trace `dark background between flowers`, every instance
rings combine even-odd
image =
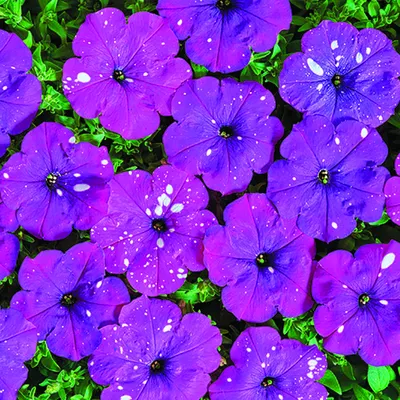
[[[108,6],[120,8],[127,15],[140,11],[155,12],[157,0],[0,0],[0,28],[17,33],[32,50],[34,62],[32,72],[41,80],[43,92],[43,102],[31,128],[45,121],[56,121],[73,130],[78,141],[87,141],[99,146],[107,146],[116,172],[137,169],[152,171],[161,164],[167,163],[161,141],[164,130],[174,121],[171,117],[162,117],[159,129],[147,139],[127,141],[100,126],[97,120],[85,120],[73,112],[62,91],[61,75],[64,61],[73,56],[71,42],[87,14]],[[395,48],[400,52],[399,36],[400,30],[400,0],[291,0],[293,15],[291,29],[280,34],[275,48],[265,53],[254,54],[250,63],[244,70],[230,75],[240,80],[255,80],[265,85],[274,95],[277,103],[274,114],[282,120],[287,135],[294,124],[301,120],[301,115],[279,97],[277,83],[283,62],[288,55],[300,50],[300,41],[304,32],[316,26],[324,19],[350,22],[359,29],[367,27],[380,29],[393,40]],[[85,359],[76,363],[51,355],[44,342],[39,344],[35,357],[28,363],[29,376],[17,399],[30,400],[65,399],[72,400],[99,399],[101,387],[93,383],[88,376]],[[321,381],[329,390],[331,399],[400,399],[400,362],[390,367],[375,368],[367,365],[357,356],[345,357],[327,353],[330,369]],[[166,297],[178,303],[184,312],[198,311],[208,315],[220,329],[224,339],[221,347],[222,365],[230,364],[229,351],[232,343],[247,326],[254,325],[239,321],[222,307],[220,289],[211,284],[206,271],[189,274],[185,284],[180,290]],[[65,251],[77,243],[89,240],[89,233],[75,231],[65,240],[54,242],[46,242],[32,237],[21,229],[16,233],[22,243],[16,271],[9,277],[0,282],[0,308],[8,307],[11,297],[19,290],[17,271],[25,256],[34,257],[41,251],[54,248]],[[317,259],[336,249],[354,250],[366,243],[387,243],[391,238],[400,241],[400,230],[384,214],[379,222],[368,224],[360,222],[350,237],[327,244],[317,241]],[[298,318],[283,318],[278,315],[263,325],[275,326],[282,335],[299,340],[304,343],[321,345],[321,339],[314,330],[311,311]],[[400,106],[395,116],[377,129],[389,147],[389,155],[384,165],[393,173],[393,162],[400,150]],[[218,192],[210,191],[209,208],[222,224],[223,208],[243,193],[222,197]],[[267,175],[255,175],[246,192],[266,192]],[[0,159],[0,168],[11,155],[19,150],[24,133],[12,138],[12,143],[6,155]],[[198,78],[207,74],[222,78],[222,74],[211,74],[203,67],[192,64],[194,76]],[[182,45],[179,56],[188,60]],[[133,298],[138,296],[125,280]],[[219,370],[212,375],[218,376]]]

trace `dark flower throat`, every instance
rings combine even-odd
[[[73,305],[77,302],[77,298],[75,297],[70,293],[63,295],[62,299],[61,300],[61,304],[66,307],[72,306]]]
[[[258,267],[262,268],[270,265],[270,258],[269,254],[265,253],[260,253],[256,258],[256,263]]]
[[[274,381],[272,378],[268,377],[267,377],[262,381],[261,386],[267,388],[265,387],[269,387],[273,385]]]
[[[233,136],[234,135],[234,131],[233,131],[232,127],[228,126],[222,126],[219,131],[219,136],[220,136],[225,139],[227,139]]]
[[[125,76],[122,70],[117,70],[119,69],[115,70],[114,69],[113,75],[113,79],[119,82],[121,82],[125,80]]]
[[[46,184],[49,189],[52,189],[57,182],[58,178],[59,178],[60,174],[56,173],[51,173],[47,175],[46,180]]]
[[[325,185],[329,183],[330,177],[329,171],[325,169],[321,169],[318,174],[318,178],[321,183]]]
[[[153,219],[152,222],[152,228],[157,231],[160,232],[165,232],[167,229],[167,227],[164,219],[160,218],[158,219]]]
[[[336,74],[335,74],[332,79],[333,80],[331,80],[333,84],[335,87],[339,87],[341,85],[342,81],[342,77],[340,75]]]
[[[151,372],[156,373],[160,373],[164,371],[165,365],[165,361],[160,359],[159,360],[155,360],[150,366]]]
[[[364,306],[370,301],[370,297],[366,294],[362,294],[359,298],[359,302],[360,306]]]
[[[221,10],[225,10],[229,9],[232,5],[232,0],[219,0],[216,2],[216,6]]]

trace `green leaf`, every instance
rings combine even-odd
[[[368,5],[368,13],[369,13],[371,17],[377,17],[379,14],[380,8],[379,4],[377,0],[370,0],[369,4]]]
[[[191,61],[191,66],[194,72],[194,77],[196,78],[200,78],[206,75],[207,75],[208,71],[204,66],[196,64],[192,62]]]
[[[379,220],[374,222],[370,222],[369,225],[376,226],[380,226],[385,224],[390,220],[389,216],[388,216],[386,211],[384,209],[382,216]]]
[[[356,384],[353,386],[353,390],[355,395],[356,400],[374,400],[374,395],[370,392],[367,390]]]
[[[319,382],[328,388],[332,390],[340,395],[342,394],[342,392],[340,384],[337,378],[334,373],[330,370],[328,369],[322,379],[319,380]]]
[[[379,393],[387,388],[390,382],[391,375],[386,367],[376,367],[369,365],[368,368],[368,372],[367,377],[368,383],[371,388],[375,393]]]

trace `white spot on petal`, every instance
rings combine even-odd
[[[63,196],[63,193],[60,189],[56,189],[56,192],[60,197]]]
[[[319,76],[323,76],[324,74],[324,72],[320,65],[316,63],[313,59],[309,58],[307,59],[307,63],[311,71],[315,74]]]
[[[359,65],[363,60],[363,57],[361,53],[359,51],[356,56],[356,61]]]
[[[180,203],[178,203],[174,204],[171,208],[171,212],[176,213],[178,213],[182,211],[184,207],[184,205]]]
[[[163,332],[165,333],[171,331],[172,327],[172,325],[167,325],[163,328]]]
[[[86,315],[89,317],[91,317],[91,312],[88,310],[86,310]]]
[[[183,21],[181,18],[177,23],[178,26],[181,26],[183,22]]]
[[[166,190],[167,194],[171,195],[173,193],[173,189],[172,185],[168,184],[166,187]]]
[[[341,325],[337,330],[338,333],[342,333],[344,330],[344,325]]]
[[[335,40],[331,42],[331,49],[334,50],[338,48],[339,47],[338,42],[339,41]]]
[[[105,159],[101,161],[101,164],[104,165],[108,165],[109,161],[108,163],[108,160]]]
[[[156,243],[159,248],[163,248],[164,246],[164,240],[162,238],[158,238]]]
[[[382,269],[386,269],[390,267],[393,263],[395,260],[395,254],[393,253],[389,253],[385,255],[382,261],[381,266]]]
[[[206,152],[206,156],[210,156],[212,152],[211,148],[210,150],[209,148]]]
[[[128,267],[129,265],[129,259],[125,258],[124,261],[123,260],[125,266]]]
[[[89,188],[90,190],[90,185],[86,184],[77,184],[73,187],[74,191],[79,192],[83,192],[88,190]]]
[[[371,52],[371,48],[367,47],[366,49],[366,53],[368,56]]]
[[[91,78],[86,72],[79,72],[77,76],[77,80],[82,83],[86,83],[90,82]]]
[[[338,227],[337,223],[336,222],[332,222],[332,224],[331,224],[334,229],[337,229]]]
[[[386,306],[387,304],[388,306],[388,301],[386,300],[380,300],[380,302],[381,304]]]
[[[368,130],[365,128],[364,127],[361,131],[361,137],[364,138],[368,135]]]
[[[9,174],[7,173],[3,173],[3,177],[6,179],[9,179]]]

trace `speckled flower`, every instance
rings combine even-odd
[[[171,115],[170,104],[172,96],[181,83],[192,76],[191,68],[183,59],[175,58],[179,50],[179,42],[167,23],[159,16],[145,12],[139,12],[130,16],[127,25],[124,13],[116,8],[105,8],[93,14],[89,14],[79,30],[73,42],[73,51],[78,58],[72,58],[65,63],[63,71],[64,93],[75,111],[84,118],[94,118],[100,116],[100,121],[106,128],[116,132],[126,139],[135,139],[144,137],[156,131],[159,125],[160,115]]]
[[[379,165],[385,161],[388,151],[386,145],[376,130],[354,120],[341,123],[336,129],[326,117],[312,115],[293,127],[292,132],[281,145],[281,155],[286,159],[277,161],[270,167],[267,193],[283,218],[291,218],[298,217],[297,224],[300,230],[310,236],[327,242],[348,236],[356,226],[355,217],[367,222],[379,221],[383,211],[385,199],[383,188],[389,174],[387,170]]]
[[[375,29],[364,29],[360,31],[348,23],[339,22],[323,21],[318,27],[307,32],[302,39],[302,53],[297,53],[288,57],[284,64],[279,80],[280,92],[282,98],[294,107],[308,115],[322,114],[332,120],[335,125],[347,119],[354,119],[373,127],[377,127],[386,121],[393,113],[400,100],[400,83],[398,79],[400,72],[400,56],[394,49],[391,41],[381,32]]]
[[[267,399],[286,400],[293,399],[326,400],[328,394],[324,386],[314,381],[321,379],[327,368],[327,361],[322,352],[318,350],[317,346],[307,346],[295,340],[289,339],[281,340],[279,334],[275,329],[268,327],[251,327],[242,332],[231,348],[230,355],[234,365],[226,368],[215,383],[211,385],[209,389],[211,400],[262,400]]]
[[[303,234],[296,226],[296,220],[282,220],[264,194],[247,194],[229,205],[224,212],[225,225],[211,227],[207,232],[204,242],[205,249],[204,258],[212,282],[220,286],[225,286],[222,292],[222,301],[227,310],[233,313],[237,318],[252,322],[264,322],[272,318],[278,311],[286,317],[297,317],[310,309],[314,303],[311,297],[311,281],[315,248],[314,240]]]
[[[26,135],[22,143],[21,152],[13,154],[1,170],[0,179],[0,192],[5,205],[12,210],[17,210],[17,218],[20,225],[34,236],[48,240],[57,240],[67,237],[71,232],[73,227],[80,230],[88,230],[107,213],[107,203],[109,195],[109,188],[107,182],[113,177],[113,168],[106,147],[98,148],[88,143],[75,144],[74,134],[68,129],[59,124],[53,123],[43,123]]]
[[[157,9],[161,16],[167,19],[172,29],[180,40],[187,40],[185,46],[188,57],[195,63],[204,65],[213,72],[217,71],[227,73],[240,70],[248,64],[251,55],[250,46],[254,52],[263,52],[269,50],[275,45],[279,32],[289,28],[292,16],[289,0],[159,0]]]
[[[386,198],[386,206],[387,212],[392,221],[397,225],[400,225],[400,177],[396,176],[389,179],[386,183],[384,190]],[[400,153],[395,160],[395,170],[398,175],[400,175]]]
[[[40,82],[35,76],[26,73],[32,68],[32,56],[30,51],[24,43],[16,34],[7,32],[0,29],[0,157],[4,155],[10,143],[10,139],[8,135],[13,135],[21,133],[29,127],[37,112],[40,104],[42,91]]]
[[[192,174],[203,174],[203,178],[207,186],[224,194],[228,194],[245,190],[251,181],[253,169],[256,173],[266,173],[273,160],[275,143],[283,136],[283,126],[277,118],[269,116],[275,107],[275,100],[271,93],[261,85],[255,82],[247,82],[239,83],[230,78],[220,81],[211,77],[205,77],[201,79],[188,81],[177,91],[172,104],[172,114],[177,122],[169,126],[164,135],[163,142],[169,160],[174,166]]]
[[[312,291],[314,299],[320,304],[314,314],[315,327],[318,333],[324,337],[324,347],[330,352],[346,355],[358,353],[366,363],[376,366],[395,364],[400,358],[400,244],[394,240],[387,244],[375,244],[365,245],[359,248],[353,257],[351,253],[343,250],[339,250],[329,254],[320,261],[315,274]]]
[[[93,380],[100,385],[111,385],[101,393],[101,400],[147,400],[151,399],[164,400],[197,400],[205,394],[210,380],[209,374],[218,368],[221,358],[217,350],[223,339],[217,327],[213,327],[207,316],[197,313],[189,313],[182,317],[180,308],[171,301],[152,299],[142,296],[123,308],[119,317],[119,325],[108,326],[102,329],[103,341],[89,360],[89,371]]]
[[[47,250],[40,253],[35,259],[25,258],[19,273],[19,283],[23,290],[16,293],[12,299],[11,307],[20,310],[26,319],[33,323],[37,327],[39,340],[45,340],[51,352],[57,355],[75,361],[91,354],[99,345],[101,341],[101,334],[98,328],[116,322],[122,305],[128,303],[130,299],[127,288],[119,278],[113,277],[104,278],[105,267],[103,251],[95,245],[86,242],[73,247],[64,254],[57,250]]]
[[[33,357],[35,353],[37,341],[37,333],[34,325],[24,319],[22,315],[19,311],[11,309],[0,309],[0,361],[1,365],[0,384],[0,400],[15,400],[19,389],[28,377],[28,371],[23,363]]]
[[[203,239],[206,229],[216,221],[212,213],[205,209],[209,201],[206,189],[200,180],[170,166],[163,166],[156,169],[152,175],[144,171],[131,171],[118,174],[110,183],[111,189],[109,204],[109,215],[103,219],[92,229],[91,236],[92,240],[104,248],[106,256],[106,269],[112,273],[123,273],[127,270],[127,277],[133,288],[144,294],[153,296],[172,293],[182,286],[187,275],[187,268],[193,271],[203,270]]]

